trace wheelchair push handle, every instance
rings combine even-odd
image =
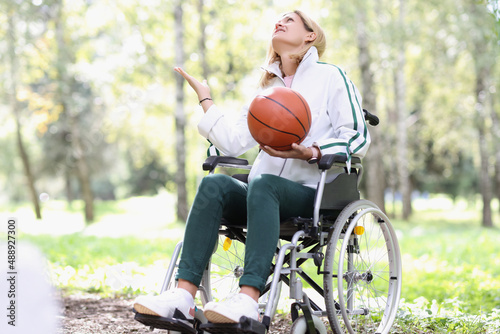
[[[366,120],[369,124],[373,126],[377,126],[379,123],[380,122],[378,117],[375,115],[369,112],[368,110],[364,109],[363,108],[364,115]]]

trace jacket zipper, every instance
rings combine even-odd
[[[278,77],[282,82],[285,86],[284,78],[283,78],[281,73],[278,74],[277,72],[270,70],[269,70],[267,66],[266,68],[262,67],[264,70],[270,72]],[[303,63],[304,63],[306,59],[310,57],[311,55],[310,51],[308,51],[308,52],[299,64],[297,68],[296,74]]]
[[[289,158],[285,158],[285,160],[283,164],[282,169],[281,169],[279,174],[277,175],[281,177],[281,176],[283,172],[288,159]]]
[[[296,73],[297,73],[299,69],[306,59],[310,57],[311,55],[311,53],[309,51],[306,55],[298,65]],[[281,177],[288,159],[286,158],[281,169],[279,174],[277,175]],[[269,71],[272,73],[276,75],[282,82],[285,86],[284,78],[282,78],[281,74],[279,75],[273,71]],[[265,69],[263,69],[267,71],[269,70]]]

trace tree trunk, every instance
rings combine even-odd
[[[37,220],[42,218],[39,200],[35,186],[35,179],[32,171],[29,157],[22,139],[22,132],[20,118],[19,114],[20,110],[20,106],[17,97],[17,82],[18,78],[17,71],[19,67],[17,57],[15,53],[16,45],[16,39],[14,19],[13,15],[15,11],[11,7],[8,17],[8,34],[9,56],[11,81],[10,90],[10,104],[11,110],[15,119],[16,129],[16,142],[20,157],[22,161],[24,173],[26,177],[29,192]]]
[[[475,108],[475,123],[478,133],[480,161],[480,190],[483,203],[482,215],[482,225],[485,227],[493,227],[491,204],[492,198],[491,178],[489,163],[490,156],[488,139],[490,134],[488,130],[487,123],[488,117],[486,101],[488,96],[488,86],[487,88],[488,75],[493,69],[495,56],[490,55],[488,45],[489,41],[486,35],[481,29],[485,19],[488,14],[485,8],[480,4],[470,2],[469,6],[470,22],[472,22],[473,33],[471,34],[472,40],[471,46],[472,57],[474,61],[475,75],[475,97],[476,101]]]
[[[94,221],[94,205],[93,201],[94,197],[91,187],[90,174],[85,156],[85,152],[81,140],[81,136],[78,125],[76,116],[71,115],[69,119],[72,136],[72,150],[76,165],[76,172],[80,184],[82,196],[85,205],[84,207],[85,221],[89,223]]]
[[[491,109],[490,108],[492,123],[493,143],[493,147],[495,154],[495,166],[494,170],[495,176],[494,187],[495,191],[495,195],[499,202],[500,203],[500,122],[498,114],[495,107],[495,99],[493,93],[490,97]],[[500,210],[500,205],[499,206],[499,212]]]
[[[84,212],[85,220],[87,223],[94,221],[94,197],[91,187],[90,174],[86,159],[85,152],[82,143],[82,135],[81,137],[78,121],[78,116],[71,108],[72,104],[70,99],[72,91],[71,84],[71,79],[66,70],[71,62],[71,58],[67,51],[67,47],[64,38],[63,0],[60,0],[58,4],[58,11],[55,20],[55,31],[57,47],[57,59],[58,87],[59,99],[62,109],[61,117],[66,117],[68,129],[71,135],[71,147],[72,157],[75,161],[74,166],[80,186],[84,203]]]
[[[476,108],[477,113],[476,116],[477,130],[478,128],[480,159],[481,163],[480,172],[480,186],[483,205],[482,216],[482,225],[485,227],[493,227],[491,206],[492,196],[491,181],[489,167],[489,157],[485,119],[486,119],[485,103],[486,91],[486,77],[488,72],[486,68],[483,68],[476,73]]]
[[[374,88],[374,75],[371,69],[372,62],[369,50],[368,39],[365,23],[366,21],[366,4],[361,4],[357,3],[357,15],[356,19],[357,25],[357,37],[359,54],[358,61],[361,71],[362,85],[363,107],[372,112],[376,113],[376,94]],[[386,186],[383,165],[383,144],[379,137],[378,128],[371,128],[370,131],[372,142],[368,153],[364,160],[366,168],[366,179],[367,197],[376,204],[381,210],[385,212],[385,197],[384,195]]]
[[[35,186],[34,176],[31,170],[31,166],[29,158],[24,146],[22,138],[21,127],[18,114],[18,110],[15,106],[11,106],[16,120],[16,138],[18,150],[23,164],[23,167],[26,178],[29,191],[35,214],[37,219],[42,219],[41,210],[37,193]]]
[[[201,61],[202,75],[204,79],[208,79],[209,74],[209,70],[208,65],[206,58],[206,25],[205,21],[203,17],[204,9],[204,0],[198,0],[198,12],[200,17],[199,22],[200,35],[199,44],[199,49],[200,57]]]
[[[399,184],[399,190],[402,197],[403,210],[402,214],[402,218],[406,220],[411,214],[411,190],[409,177],[408,162],[407,125],[406,124],[407,120],[406,99],[406,85],[404,72],[406,63],[404,35],[402,33],[404,30],[404,22],[406,14],[406,0],[400,0],[399,21],[400,37],[398,41],[398,45],[397,66],[395,74],[395,87],[396,111],[398,116],[397,123],[397,164]]]
[[[68,207],[72,207],[72,203],[74,199],[72,184],[71,173],[70,173],[68,168],[65,168],[64,172],[65,184],[66,199],[67,201]]]
[[[183,221],[187,221],[188,211],[186,181],[186,164],[185,141],[185,134],[186,118],[184,110],[184,79],[177,75],[176,77],[176,104],[175,109],[176,143],[176,151],[177,171],[176,175],[177,195],[177,218]],[[184,51],[184,41],[183,35],[184,31],[183,22],[183,17],[182,0],[177,0],[174,8],[175,24],[175,66],[183,67],[185,58]]]

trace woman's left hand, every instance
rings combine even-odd
[[[286,158],[291,158],[296,159],[307,160],[311,158],[313,153],[310,148],[294,143],[293,143],[291,149],[286,151],[279,151],[272,148],[268,146],[260,146],[260,150],[261,149],[270,155],[275,157]]]

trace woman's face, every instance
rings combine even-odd
[[[288,13],[281,18],[275,25],[275,28],[272,35],[272,40],[275,50],[281,49],[280,46],[288,45],[299,50],[308,42],[314,40],[316,34],[305,29],[302,19],[295,13]]]

